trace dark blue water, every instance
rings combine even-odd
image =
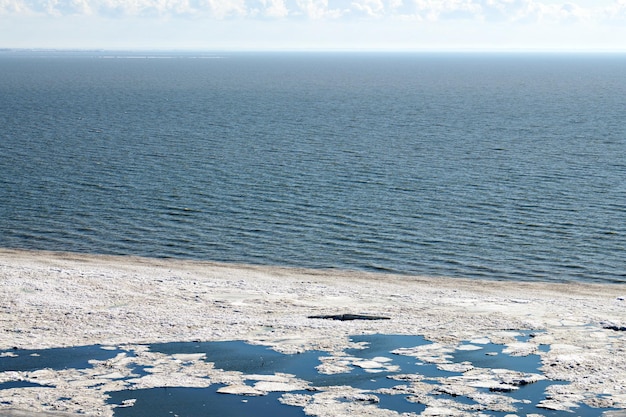
[[[201,259],[242,263],[399,272],[442,276],[524,280],[626,282],[626,55],[336,54],[179,54],[140,54],[2,52],[0,58],[0,247]]]
[[[36,349],[31,350],[15,349],[11,351],[0,351],[0,353],[11,353],[14,355],[8,356],[0,356],[0,371],[34,371],[40,369],[48,368],[56,370],[67,369],[83,369],[91,367],[90,360],[95,360],[102,361],[111,359],[123,351],[116,349],[104,349],[98,345],[91,345],[89,346],[78,346],[62,348]]]
[[[214,363],[217,369],[240,371],[246,374],[264,374],[287,373],[307,381],[318,389],[329,386],[349,386],[374,394],[378,399],[377,407],[402,412],[420,413],[426,408],[424,404],[408,401],[405,394],[382,394],[377,390],[404,384],[389,377],[395,374],[412,374],[424,376],[424,381],[436,387],[442,384],[440,378],[460,377],[463,373],[443,371],[433,364],[424,364],[414,357],[391,353],[394,349],[426,345],[430,343],[420,336],[392,335],[375,335],[351,336],[353,342],[365,343],[362,349],[348,349],[344,352],[350,357],[369,359],[379,356],[388,357],[398,369],[369,373],[357,367],[353,367],[346,373],[327,375],[318,373],[316,368],[327,353],[311,351],[295,355],[283,355],[264,346],[251,345],[238,341],[219,342],[165,343],[150,345],[150,351],[167,354],[184,353],[205,353],[207,361]],[[118,391],[110,393],[109,404],[119,404],[132,398],[138,400],[133,407],[116,409],[115,417],[167,414],[206,416],[221,415],[228,416],[267,415],[290,417],[304,415],[300,408],[282,405],[277,398],[283,393],[275,393],[268,397],[244,397],[217,393],[218,387],[213,385],[207,388],[160,388]],[[541,360],[537,354],[524,357],[510,356],[502,352],[505,346],[489,343],[479,351],[456,351],[451,360],[455,363],[469,361],[475,366],[491,369],[508,369],[526,373],[540,374]],[[563,381],[541,380],[537,382],[519,386],[517,390],[500,393],[520,400],[515,405],[518,414],[534,414],[553,417],[571,415],[571,411],[552,411],[537,407],[538,403],[546,398],[545,390],[551,385],[568,383]],[[452,396],[436,391],[428,395],[465,404],[479,405],[471,396]],[[577,416],[599,416],[608,409],[593,408],[579,403],[574,410]],[[487,411],[490,416],[503,417],[511,413]],[[498,356],[488,356],[487,352],[497,352]],[[489,394],[486,388],[477,391]],[[307,390],[301,394],[312,395]]]
[[[281,354],[264,346],[246,344],[241,341],[163,343],[149,345],[149,351],[170,355],[181,353],[204,353],[206,361],[213,363],[217,369],[241,372],[245,375],[288,373],[311,384],[313,391],[294,392],[312,396],[319,389],[330,386],[350,386],[374,395],[380,400],[376,407],[403,412],[420,413],[426,408],[424,404],[408,401],[407,394],[383,394],[377,390],[407,384],[389,377],[400,374],[412,374],[424,376],[423,382],[432,384],[435,390],[428,395],[441,399],[449,399],[459,403],[477,405],[472,395],[454,397],[436,390],[438,386],[447,384],[442,379],[461,376],[461,373],[439,370],[435,364],[425,364],[411,356],[390,353],[396,349],[420,346],[431,343],[420,336],[392,335],[354,335],[350,340],[364,344],[361,349],[345,349],[346,358],[372,359],[377,356],[385,356],[399,369],[382,369],[374,374],[354,366],[345,373],[328,375],[320,374],[316,368],[327,353],[313,351],[292,355]],[[277,400],[284,393],[278,392],[263,396],[240,396],[217,393],[222,384],[212,384],[205,389],[183,386],[136,389],[131,382],[138,376],[148,375],[145,365],[129,363],[134,375],[123,377],[129,384],[126,389],[119,391],[107,391],[108,404],[118,405],[132,399],[136,400],[133,407],[114,408],[115,417],[132,416],[265,416],[304,417],[304,411],[298,407],[284,405]],[[134,358],[134,352],[120,348],[112,350],[93,345],[62,348],[31,350],[14,349],[0,352],[0,373],[8,371],[35,371],[41,369],[61,370],[66,369],[88,369],[95,365],[91,361],[110,359],[122,352]],[[455,351],[451,358],[454,363],[469,361],[475,366],[487,369],[508,369],[528,373],[540,374],[541,360],[539,356],[517,357],[503,353],[504,346],[488,343],[479,351]],[[571,415],[570,411],[554,411],[539,409],[537,405],[546,398],[545,390],[552,384],[567,384],[566,381],[541,380],[527,385],[522,384],[514,392],[500,392],[522,402],[515,403],[518,414],[538,414],[557,417]],[[0,389],[49,389],[55,386],[23,381],[21,375],[9,375],[7,380],[0,384]],[[598,416],[608,409],[593,408],[579,403],[574,410],[577,416]],[[503,417],[509,414],[502,412],[488,412],[492,416]],[[477,392],[488,393],[488,389],[479,388]],[[486,355],[496,351],[496,356]]]
[[[278,399],[285,393],[281,392],[272,392],[260,397],[246,397],[217,393],[215,385],[207,388],[173,387],[162,387],[112,392],[108,394],[110,404],[119,404],[131,398],[137,400],[132,407],[124,408],[115,408],[114,417],[169,417],[173,416],[184,417],[307,417],[302,408],[281,404]]]

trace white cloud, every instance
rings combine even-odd
[[[19,1],[5,0],[0,0],[0,15],[19,14],[24,14],[28,13],[28,9],[23,2]]]
[[[597,13],[594,8],[584,7],[571,2],[553,3],[530,0],[453,0],[445,1],[423,0],[414,0],[413,14],[423,20],[436,22],[446,20],[470,20],[482,22],[506,22],[529,23],[548,21],[589,20]]]
[[[289,13],[289,11],[285,4],[283,0],[261,0],[264,7],[264,11],[263,15],[265,16],[274,18],[287,17]]]
[[[355,0],[352,4],[352,11],[369,17],[384,17],[386,12],[384,4],[382,0]]]
[[[181,45],[187,48],[193,46],[210,48],[214,45],[245,47],[252,44],[272,48],[276,45],[285,45],[289,48],[343,45],[368,48],[489,48],[493,45],[521,48],[531,45],[541,48],[557,48],[565,44],[573,48],[601,48],[626,49],[626,0],[0,0],[0,46],[31,44],[37,47],[43,44],[52,44],[56,36],[65,45],[96,43],[122,45],[126,42],[136,45]]]
[[[487,21],[516,21],[525,19],[536,13],[536,7],[532,1],[528,0],[480,0],[482,17]]]
[[[565,3],[560,7],[559,12],[559,17],[562,21],[569,22],[583,22],[590,21],[594,19],[593,13],[589,10],[587,10],[575,4],[571,3]]]
[[[37,13],[50,15],[87,14],[122,15],[127,16],[184,15],[222,19],[233,17],[244,18],[273,18],[302,17],[315,20],[324,19],[335,19],[360,17],[413,19],[419,21],[468,20],[515,22],[529,22],[547,20],[588,20],[604,16],[611,19],[620,18],[625,14],[626,6],[624,0],[616,1],[613,6],[602,9],[570,1],[557,2],[545,0],[352,0],[0,0],[0,13],[9,14]]]
[[[53,16],[60,16],[78,14],[83,14],[87,15],[91,13],[88,0],[0,0],[0,15],[22,15],[43,14]]]
[[[606,18],[609,22],[614,23],[619,23],[626,24],[626,0],[619,0],[621,1],[616,1],[614,5],[610,7],[606,10]]]
[[[31,12],[54,15],[101,13],[137,16],[146,15],[198,15],[220,19],[232,17],[265,18],[305,17],[311,19],[337,19],[357,16],[379,18],[411,18],[418,20],[436,21],[451,19],[480,19],[486,21],[531,21],[545,19],[585,19],[591,16],[591,7],[569,2],[554,2],[531,0],[330,0],[0,0],[0,12],[15,14]],[[626,8],[623,1],[618,1],[616,5],[605,10],[605,15],[614,17],[623,15]]]

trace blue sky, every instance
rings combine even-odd
[[[0,0],[0,47],[11,48],[185,49],[190,50],[499,50],[626,51],[626,0],[297,0]]]

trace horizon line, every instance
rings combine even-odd
[[[601,49],[555,48],[471,48],[359,48],[352,47],[340,48],[328,48],[324,47],[316,48],[236,48],[216,47],[212,48],[194,47],[160,47],[154,46],[132,47],[12,47],[0,47],[0,52],[120,52],[124,53],[135,52],[168,53],[277,53],[281,52],[298,53],[469,53],[485,53],[524,54],[528,53],[547,54],[626,54],[626,48],[622,49],[609,48]]]

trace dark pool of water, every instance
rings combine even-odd
[[[8,381],[6,382],[0,383],[0,390],[18,388],[46,388],[46,387],[50,388],[50,386],[46,385],[39,384],[27,381]]]
[[[127,399],[137,399],[133,407],[115,408],[115,417],[214,417],[304,417],[305,413],[301,408],[282,404],[277,399],[284,393],[270,393],[264,396],[245,396],[220,394],[215,391],[224,385],[213,385],[207,388],[195,388],[181,387],[118,391],[109,393],[110,397],[109,404],[120,404]]]
[[[111,359],[123,351],[119,349],[105,349],[99,345],[92,345],[88,346],[81,346],[61,348],[39,349],[30,350],[18,349],[0,351],[0,372],[9,371],[34,371],[40,369],[47,368],[55,370],[68,369],[83,369],[91,367],[88,361],[93,360],[101,361]]]
[[[394,335],[363,335],[350,337],[352,341],[364,344],[363,348],[346,349],[347,356],[366,360],[381,356],[393,360],[388,363],[399,367],[398,371],[383,370],[375,373],[356,367],[345,373],[330,375],[319,374],[315,368],[321,363],[319,358],[328,355],[323,352],[308,352],[297,355],[284,355],[263,346],[250,345],[242,342],[170,343],[149,346],[151,350],[169,354],[182,353],[206,353],[206,360],[215,363],[217,368],[228,370],[237,370],[253,374],[272,374],[276,372],[283,372],[293,374],[317,387],[340,385],[346,385],[372,392],[382,388],[389,388],[404,383],[388,378],[394,374],[421,374],[427,382],[437,385],[436,379],[463,375],[459,372],[450,372],[439,369],[436,365],[424,363],[411,356],[390,354],[394,349],[421,346],[431,343],[420,336]],[[540,373],[541,360],[539,355],[513,356],[503,353],[504,345],[490,343],[481,345],[481,350],[457,351],[451,354],[453,363],[468,361],[476,367],[492,369],[496,368],[528,373]],[[551,385],[567,383],[546,380],[522,386],[510,393],[499,393],[521,401],[515,404],[521,414],[535,413],[546,416],[572,416],[570,412],[545,410],[537,407],[538,403],[545,398],[545,389]],[[425,405],[408,401],[406,395],[387,395],[375,393],[379,400],[378,407],[401,412],[412,412],[418,414],[425,409]],[[604,410],[591,408],[581,404],[574,412],[581,416],[600,416]],[[433,394],[436,398],[453,400],[459,403],[474,405],[476,401],[467,397],[455,397],[444,394]],[[270,403],[273,416],[290,416],[291,410],[274,408]],[[531,332],[521,332],[517,340],[525,343],[533,338]],[[503,417],[509,413],[490,412],[489,414],[498,417]],[[248,404],[252,404],[255,400],[248,399]],[[540,346],[538,350],[544,350],[545,346]]]
[[[234,370],[247,374],[263,374],[272,375],[276,373],[286,373],[296,375],[300,378],[308,380],[318,375],[314,364],[323,353],[316,351],[310,351],[299,354],[286,355],[278,352],[266,346],[251,345],[241,341],[224,341],[220,342],[191,342],[154,344],[150,345],[150,351],[166,354],[206,353],[206,361],[214,363],[217,369]]]
[[[456,363],[465,362],[471,362],[475,367],[497,369],[505,369],[527,373],[540,373],[539,369],[542,365],[540,356],[536,354],[532,354],[525,356],[513,356],[503,353],[506,346],[490,343],[479,345],[481,350],[458,350],[451,354],[452,358],[451,361]],[[526,334],[516,338],[524,342],[529,340]]]
[[[287,373],[309,382],[310,386],[322,388],[330,386],[345,385],[371,392],[378,398],[377,407],[396,411],[420,414],[427,406],[409,401],[406,395],[389,395],[375,392],[380,389],[408,383],[391,379],[394,374],[420,374],[424,382],[439,385],[439,378],[461,376],[461,372],[450,372],[438,369],[436,365],[423,363],[414,357],[390,353],[395,349],[422,346],[431,343],[420,336],[380,335],[352,336],[352,342],[361,343],[362,348],[345,349],[346,357],[366,360],[381,356],[392,360],[386,364],[400,368],[382,368],[373,373],[354,365],[348,372],[331,375],[320,374],[316,367],[322,363],[321,358],[329,356],[327,352],[311,351],[300,354],[282,354],[265,346],[248,344],[242,341],[161,343],[147,346],[150,351],[168,355],[196,353],[205,353],[204,360],[215,364],[215,368],[247,374],[264,374]],[[207,417],[212,416],[229,417],[299,417],[304,416],[303,408],[282,404],[279,400],[283,393],[272,393],[262,396],[242,396],[216,393],[224,385],[214,384],[206,388],[176,387],[129,390],[109,392],[108,404],[119,405],[130,399],[136,400],[132,407],[115,407],[114,417],[162,417],[180,416]],[[133,352],[93,345],[79,347],[33,350],[19,350],[0,351],[0,371],[33,371],[46,368],[57,370],[74,368],[83,369],[90,367],[90,360],[108,360],[123,351],[132,356]],[[503,353],[504,345],[489,343],[480,345],[481,350],[457,351],[451,354],[453,363],[469,361],[476,367],[491,369],[499,368],[529,373],[540,373],[541,361],[539,355],[513,356]],[[554,417],[574,415],[569,412],[544,410],[536,407],[545,397],[545,391],[550,385],[567,383],[545,380],[521,386],[511,393],[499,393],[520,401],[516,405],[518,414],[537,414]],[[0,384],[0,390],[12,388],[49,387],[26,381],[7,381]],[[606,409],[595,409],[582,404],[572,412],[578,416],[601,416]],[[458,403],[472,405],[477,404],[472,398],[442,394],[430,394],[436,398],[452,400]],[[130,363],[133,373],[140,376],[146,375],[146,365]],[[517,340],[527,341],[533,336],[522,332]],[[488,412],[491,416],[502,417],[509,413]],[[301,391],[308,396],[314,392]]]

